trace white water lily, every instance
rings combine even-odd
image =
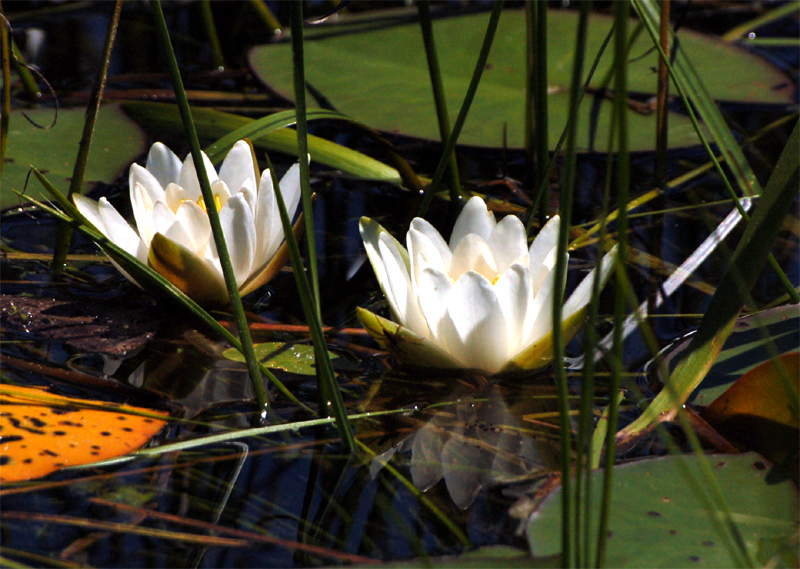
[[[104,196],[97,202],[80,195],[73,196],[77,208],[93,225],[114,243],[153,268],[200,304],[224,304],[228,302],[228,294],[192,156],[188,155],[183,163],[163,144],[155,143],[151,148],[144,168],[137,164],[131,166],[129,177],[131,202],[137,230],[133,229]],[[251,146],[245,141],[238,141],[224,159],[218,174],[208,157],[202,154],[239,290],[244,295],[264,284],[285,264],[287,256],[283,231],[270,172],[265,170],[260,176]],[[299,168],[295,163],[279,183],[290,216],[294,214],[300,199]],[[123,271],[128,280],[135,281]]]
[[[367,331],[386,349],[403,362],[419,367],[472,368],[488,373],[542,368],[552,360],[552,313],[559,218],[555,216],[544,226],[529,248],[523,223],[516,216],[507,216],[498,223],[481,198],[473,197],[467,202],[456,222],[448,245],[434,227],[422,218],[414,218],[407,234],[407,250],[376,222],[368,218],[361,218],[360,230],[370,261],[395,318],[394,322],[359,308],[358,316]],[[567,342],[575,335],[583,321],[590,299],[594,270],[583,280],[562,307],[562,328]],[[608,279],[614,256],[613,249],[601,262],[601,277],[603,284]]]

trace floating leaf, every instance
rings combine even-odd
[[[66,192],[71,178],[85,119],[85,108],[59,109],[56,125],[50,129],[36,128],[22,115],[22,111],[12,111],[8,136],[8,147],[0,185],[2,192],[0,196],[0,208],[4,209],[19,203],[19,198],[12,190],[23,192],[31,164],[43,172],[60,191]],[[95,182],[112,183],[145,149],[146,137],[143,131],[121,111],[119,105],[102,106],[99,112],[84,180],[83,193]],[[50,125],[56,112],[50,108],[24,111],[37,125]],[[39,184],[34,181],[28,184],[26,194],[37,199],[49,197]]]
[[[60,396],[38,387],[22,387],[3,385],[0,390],[0,482],[6,483],[38,478],[65,467],[86,464],[127,454],[141,447],[166,424],[167,414],[149,409]],[[160,416],[164,419],[138,415],[137,412]]]
[[[336,24],[309,29],[304,47],[306,80],[315,93],[321,93],[337,110],[377,129],[435,140],[440,139],[420,27],[412,18],[401,19],[395,11],[370,23],[357,18],[340,18]],[[501,146],[506,125],[509,147],[523,147],[526,31],[523,10],[506,10],[502,15],[489,60],[459,142],[466,145]],[[681,30],[681,45],[690,55],[700,75],[708,79],[710,92],[716,99],[791,104],[794,91],[790,81],[781,72],[749,52],[696,33]],[[466,92],[489,16],[487,12],[434,20],[434,28],[447,103],[453,122]],[[548,49],[550,145],[553,149],[566,123],[577,12],[553,10],[548,13]],[[288,99],[294,98],[290,42],[279,42],[254,48],[248,56],[252,69],[265,83]],[[629,90],[651,94],[655,92],[657,56],[646,34],[640,34],[632,46],[629,67]],[[610,100],[601,104],[596,128],[590,125],[593,99],[587,96],[582,107],[579,128],[579,149],[604,149],[607,143],[611,112]],[[646,115],[630,112],[630,150],[646,150],[654,148],[655,114]],[[687,117],[673,113],[670,117],[669,143],[675,147],[697,144],[697,138]],[[611,26],[611,19],[594,14],[590,25],[587,52],[592,59]],[[593,88],[599,87],[614,61],[611,50],[607,50],[594,76]]]
[[[254,345],[256,355],[260,361],[264,362],[270,369],[279,369],[296,374],[307,375],[316,375],[315,359],[313,346],[305,344],[274,342],[266,342]],[[244,358],[240,352],[232,348],[222,353],[225,357],[234,361],[245,362]],[[338,358],[338,355],[329,352],[331,359]]]
[[[619,465],[614,468],[612,500],[606,566],[611,567],[731,567],[737,566],[714,522],[719,513],[705,509],[704,503],[687,484],[681,464],[693,472],[697,472],[699,460],[711,460],[716,481],[729,507],[747,548],[761,564],[767,564],[772,553],[780,549],[797,530],[798,514],[797,504],[798,496],[797,488],[790,480],[768,481],[769,463],[754,452],[739,455],[671,456]],[[546,497],[528,520],[526,531],[532,553],[538,557],[559,553],[561,540],[561,487]],[[600,491],[592,493],[592,522],[590,551],[596,551],[597,520],[600,507]],[[593,472],[592,488],[602,488],[603,470]],[[795,550],[786,548],[789,555]]]
[[[800,385],[800,353],[793,352],[759,365],[742,376],[704,411],[703,418],[726,437],[759,452],[774,462],[791,465],[796,472],[798,463],[798,442],[800,438],[800,419],[797,406],[798,389]],[[791,384],[785,385],[782,373],[786,375]],[[793,387],[793,392],[787,393],[787,387]]]

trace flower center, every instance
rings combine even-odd
[[[215,206],[217,212],[219,212],[221,208],[221,199],[219,195],[215,193],[213,197]],[[208,212],[206,208],[205,201],[201,196],[198,200],[198,204],[207,215]],[[185,199],[181,201],[186,201]]]

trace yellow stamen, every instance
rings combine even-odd
[[[219,212],[221,208],[221,199],[218,194],[214,194],[213,198],[214,202],[217,212]],[[205,200],[201,197],[198,201],[198,205],[202,208],[204,212],[208,213],[205,204]]]

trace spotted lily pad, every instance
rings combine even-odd
[[[167,413],[142,408],[60,396],[49,392],[43,388],[2,385],[0,389],[0,482],[6,483],[38,478],[65,467],[86,464],[127,454],[143,446],[166,424]]]
[[[789,479],[773,480],[770,463],[754,452],[739,455],[674,456],[643,460],[615,467],[606,566],[611,567],[733,567],[737,564],[715,522],[719,513],[708,509],[684,476],[686,471],[698,476],[700,460],[709,460],[713,468],[715,481],[725,500],[745,546],[760,566],[768,565],[773,555],[786,555],[777,566],[796,566],[796,548],[787,545],[788,540],[797,533],[798,513],[798,491]],[[541,501],[539,508],[528,519],[526,531],[531,551],[536,557],[553,555],[561,550],[561,490],[560,486]],[[591,552],[596,550],[596,536],[603,472],[599,470],[592,475],[593,498],[591,507],[593,535],[590,541]]]

